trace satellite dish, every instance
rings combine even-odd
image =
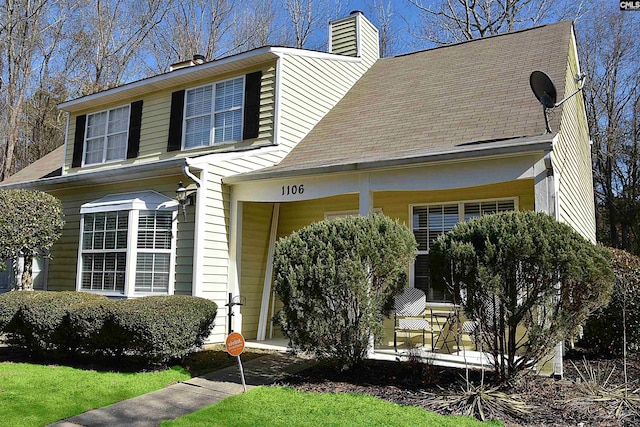
[[[574,82],[579,83],[579,88],[559,102],[557,102],[557,91],[552,81],[548,75],[541,71],[533,71],[530,76],[530,84],[532,91],[543,107],[543,114],[545,119],[546,133],[552,133],[549,124],[548,111],[559,106],[583,89],[585,82],[585,75],[581,73],[576,74]]]
[[[533,92],[536,97],[545,108],[553,108],[556,106],[557,94],[554,84],[547,74],[541,71],[533,71],[530,76],[530,85]]]

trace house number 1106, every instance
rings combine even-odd
[[[303,184],[298,184],[300,185],[290,185],[282,186],[281,188],[282,192],[282,196],[294,195],[299,194],[303,194],[304,192],[304,188]]]

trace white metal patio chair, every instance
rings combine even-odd
[[[409,332],[422,331],[423,347],[425,344],[425,335],[427,331],[431,333],[431,344],[433,347],[433,331],[430,321],[426,316],[426,297],[424,292],[418,288],[405,288],[403,292],[395,297],[394,312],[394,348],[397,353],[397,332],[402,331]]]

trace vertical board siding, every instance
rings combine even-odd
[[[595,209],[591,155],[591,150],[582,91],[581,91],[562,105],[561,125],[557,142],[554,147],[553,153],[554,163],[554,172],[560,175],[558,201],[559,199],[559,215],[560,221],[569,224],[585,238],[595,243],[596,239]],[[578,86],[574,79],[579,69],[578,60],[575,54],[575,41],[573,36],[570,41],[569,55],[565,81],[566,95],[574,91]]]
[[[94,109],[70,115],[64,173],[75,173],[81,168],[72,168],[72,158],[75,130],[75,119],[78,115],[95,112],[141,100],[143,101],[143,118],[140,131],[140,146],[138,158],[99,165],[92,165],[91,170],[107,169],[137,163],[151,162],[176,157],[184,157],[224,150],[228,151],[234,145],[211,146],[195,150],[167,152],[167,143],[171,102],[171,93],[177,90],[186,89],[246,74],[246,72],[227,74],[205,80],[199,80],[187,85],[177,86],[167,90],[151,92],[143,97],[132,99],[127,102],[98,106]],[[259,117],[259,133],[257,138],[237,143],[244,148],[248,146],[258,146],[273,143],[275,108],[275,61],[260,68],[249,71],[262,71],[260,99],[261,103]]]

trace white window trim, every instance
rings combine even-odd
[[[127,136],[126,138],[128,143],[130,128],[131,104],[124,104],[107,109],[87,114],[84,132],[82,158],[82,166],[89,166],[113,163],[121,161],[126,159],[127,155],[125,146],[125,153],[123,158],[108,160],[107,162],[106,157],[108,146],[107,142],[109,137],[108,128],[109,117],[110,111],[125,107],[128,108],[126,132]],[[102,162],[86,163],[87,147],[87,135],[89,123],[89,117],[93,115],[104,113],[105,111],[107,114],[107,119],[105,125],[105,133],[102,137],[104,142],[103,147]]]
[[[77,265],[76,290],[80,292],[96,293],[107,296],[132,298],[153,295],[165,295],[164,293],[144,292],[135,292],[135,286],[137,252],[138,220],[141,211],[167,211],[172,212],[172,232],[168,290],[166,295],[173,295],[175,291],[175,270],[177,246],[177,224],[178,202],[154,191],[142,191],[144,192],[126,193],[107,196],[81,206],[81,211]],[[127,269],[125,277],[124,292],[112,291],[101,291],[82,289],[82,258],[83,250],[82,245],[83,239],[85,214],[90,213],[111,212],[116,211],[128,211],[128,222],[126,260]]]
[[[514,201],[514,211],[519,211],[519,196],[509,197],[461,200],[425,203],[409,204],[408,208],[409,226],[412,233],[414,232],[413,211],[414,207],[425,207],[451,205],[458,205],[458,223],[464,222],[464,205],[471,203],[497,202],[504,201]],[[415,262],[411,262],[409,270],[409,277],[410,287],[415,287]],[[432,301],[426,301],[430,306],[448,308],[453,307],[453,303]],[[424,255],[430,252],[427,250],[416,250],[416,255]]]
[[[206,147],[227,145],[234,144],[242,140],[228,140],[215,143],[215,115],[218,113],[223,113],[229,111],[233,111],[238,109],[242,111],[242,117],[240,127],[242,132],[244,128],[244,115],[246,84],[246,76],[242,75],[198,86],[185,89],[185,92],[183,108],[182,129],[181,150],[186,151],[201,149]],[[193,117],[187,117],[187,92],[191,90],[207,87],[212,86],[211,111],[210,115],[211,119],[211,124],[209,136],[209,144],[192,147],[185,147],[186,135],[186,120]],[[216,111],[215,108],[216,84],[222,83],[242,78],[242,102],[240,107],[235,107],[231,109]],[[194,117],[200,117],[205,115],[193,116]]]

